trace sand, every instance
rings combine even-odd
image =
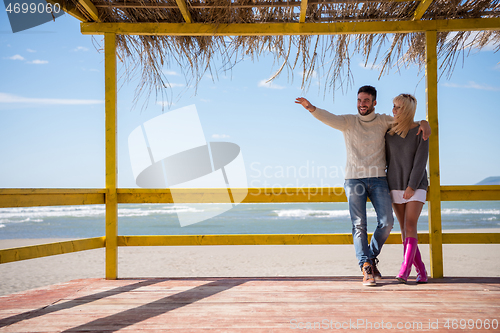
[[[163,247],[119,247],[118,278],[163,277],[255,277],[278,276],[357,276],[361,276],[355,257],[353,245],[263,245],[259,246],[189,246]],[[101,278],[105,276],[105,257],[104,248],[80,252],[8,263],[0,265],[0,295],[4,295],[77,279],[90,278]],[[445,244],[443,248],[444,275],[450,277],[500,277],[500,244],[469,244],[465,245]],[[397,274],[402,258],[402,245],[387,244],[381,252],[379,266],[383,277],[390,278]],[[62,241],[67,239],[18,239],[14,240],[0,240],[0,248],[8,248]],[[425,263],[429,268],[429,246],[425,244],[419,246]],[[482,232],[500,232],[499,229],[477,231]]]

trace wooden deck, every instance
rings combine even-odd
[[[426,331],[439,332],[462,331],[460,320],[473,320],[471,332],[482,331],[488,321],[490,327],[489,331],[499,331],[498,321],[500,321],[500,278],[446,278],[432,281],[425,285],[408,284],[402,285],[391,279],[385,279],[375,287],[362,287],[360,276],[353,277],[269,278],[185,278],[163,279],[121,279],[117,280],[85,279],[0,297],[0,332],[110,332],[123,331],[172,332],[279,332],[341,330],[370,331],[383,328],[384,332],[411,332]],[[445,327],[448,320],[449,328]]]

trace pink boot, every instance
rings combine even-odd
[[[427,283],[428,281],[427,274],[424,263],[423,262],[421,258],[421,255],[417,244],[417,248],[414,259],[413,264],[415,266],[417,274],[416,283]]]
[[[399,273],[396,278],[402,283],[406,283],[411,270],[415,255],[417,248],[417,244],[418,242],[416,238],[410,237],[405,238],[405,257]]]

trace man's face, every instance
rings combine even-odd
[[[374,107],[376,106],[376,101],[373,100],[373,96],[367,93],[363,92],[362,92],[358,94],[357,104],[357,108],[360,115],[368,115],[374,111]]]

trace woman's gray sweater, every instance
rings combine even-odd
[[[423,189],[427,190],[428,184],[426,169],[429,147],[429,142],[424,140],[421,132],[417,137],[418,127],[410,129],[405,139],[396,134],[392,135],[388,133],[385,135],[386,145],[387,175],[389,190],[405,190],[408,186],[415,190],[418,189]]]

